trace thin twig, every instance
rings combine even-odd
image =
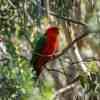
[[[32,18],[29,14],[27,10],[27,7],[26,0],[25,0],[24,7],[25,14],[27,17],[30,23],[33,24],[33,19]]]
[[[77,64],[81,62],[88,62],[95,61],[99,61],[100,63],[100,59],[98,59],[94,57],[88,57],[90,58],[85,58],[81,61],[70,62],[72,63],[70,64]]]
[[[65,73],[59,70],[55,69],[51,69],[46,67],[47,70],[53,72],[57,72],[65,76]],[[66,75],[67,77],[67,72]]]
[[[12,2],[11,0],[8,0],[9,4],[14,8],[16,8],[16,7]]]
[[[43,54],[36,52],[33,51],[33,54],[41,57],[52,57],[57,55],[58,54],[60,53],[47,54]]]
[[[23,34],[26,39],[27,40],[29,44],[32,48],[33,50],[33,44],[26,33],[24,31],[24,34]]]
[[[6,58],[2,58],[1,60],[0,58],[0,62],[8,61],[8,59]]]

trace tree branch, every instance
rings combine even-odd
[[[90,34],[88,32],[87,34],[86,33],[82,34],[82,35],[78,37],[74,40],[63,50],[61,50],[63,51],[54,58],[51,60],[54,60],[65,54],[72,46],[80,40],[84,38]]]
[[[83,26],[87,26],[87,24],[80,21],[69,18],[62,16],[58,15],[51,11],[47,12],[51,15],[56,17],[57,18],[61,19],[65,21],[71,22],[75,24],[78,24]]]
[[[70,84],[65,87],[60,89],[53,95],[52,100],[55,100],[57,96],[65,92],[66,92],[71,89],[75,87],[76,87],[77,83],[79,80],[80,76],[78,76],[71,81],[73,82],[68,83]]]

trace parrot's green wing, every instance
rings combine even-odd
[[[32,53],[32,56],[31,63],[34,67],[37,61],[38,57],[41,57],[38,55],[40,55],[43,47],[46,41],[46,36],[40,33],[37,33],[39,34],[35,37],[34,44],[34,48],[32,49],[34,49]]]

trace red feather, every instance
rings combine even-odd
[[[59,46],[58,35],[59,35],[58,28],[56,27],[52,27],[47,30],[45,35],[47,36],[46,39],[46,41],[44,45],[43,46],[43,50],[42,48],[41,55],[43,56],[39,56],[38,60],[37,61],[35,66],[36,66],[37,77],[38,76],[39,76],[42,71],[43,71],[44,67],[45,64],[54,56],[56,51],[57,51]]]

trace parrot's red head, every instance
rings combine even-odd
[[[59,31],[57,27],[51,27],[47,29],[46,34],[49,38],[54,39],[56,39],[58,37],[59,33]]]
[[[59,34],[58,29],[57,27],[51,27],[47,29],[47,34],[54,34],[58,35]]]

